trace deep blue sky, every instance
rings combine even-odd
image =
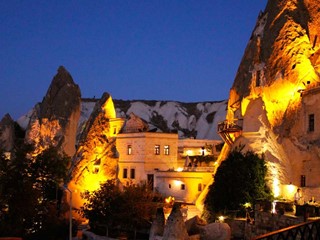
[[[267,0],[120,0],[70,1],[0,0],[0,119],[8,112],[15,120],[24,114],[43,98],[59,66],[63,65],[71,74],[75,82],[80,86],[83,97],[100,97],[103,92],[109,92],[114,99],[123,99],[172,100],[188,102],[222,100],[227,98],[246,45],[254,27],[260,10],[264,10]]]

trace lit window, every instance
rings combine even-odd
[[[154,152],[155,155],[160,155],[160,145],[155,145]]]
[[[130,177],[131,179],[135,179],[135,169],[130,169]]]
[[[132,145],[128,145],[127,148],[127,154],[130,155],[132,154]]]
[[[128,176],[128,170],[129,169],[125,168],[123,170],[123,177],[125,180]]]
[[[181,184],[181,190],[185,190],[185,184]]]
[[[169,145],[165,145],[164,148],[164,155],[169,155],[170,153],[170,149]]]
[[[314,114],[310,114],[309,117],[308,131],[311,132],[315,131],[314,130],[315,121],[315,117]]]

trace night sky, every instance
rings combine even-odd
[[[103,92],[109,92],[114,99],[135,100],[141,99],[152,100],[173,100],[186,102],[213,101],[227,99],[238,67],[260,11],[265,9],[267,0],[146,0],[118,0],[72,1],[0,0],[0,119],[8,112],[15,120],[26,113],[38,102],[42,100],[59,66],[63,65],[71,74],[76,84],[80,86],[82,97],[100,97]]]

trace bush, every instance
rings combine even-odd
[[[267,187],[265,179],[267,171],[267,166],[266,168],[264,157],[249,151],[243,154],[241,151],[242,149],[237,148],[228,155],[226,160],[221,163],[214,178],[214,182],[210,187],[205,201],[206,217],[212,221],[219,214],[225,214],[230,211],[240,210],[245,203],[249,203],[253,206],[257,200],[271,199],[270,189]]]

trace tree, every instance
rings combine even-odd
[[[64,154],[60,154],[57,149],[50,147],[41,154],[32,158],[33,146],[23,144],[17,146],[11,155],[10,160],[1,153],[0,162],[0,205],[1,203],[0,216],[1,221],[0,228],[0,236],[16,235],[25,237],[47,231],[47,227],[52,226],[54,218],[58,224],[57,210],[56,206],[57,202],[57,186],[64,181],[67,175],[67,168],[70,160]]]
[[[70,164],[70,158],[63,153],[60,153],[57,148],[53,147],[49,147],[49,148],[45,150],[41,153],[35,157],[31,164],[31,169],[33,178],[35,182],[34,186],[42,193],[43,201],[47,202],[50,201],[56,201],[59,194],[60,187],[67,179],[68,168]]]
[[[63,191],[62,186],[66,180],[68,175],[68,168],[70,164],[70,158],[63,153],[59,152],[58,148],[51,146],[32,159],[30,166],[30,171],[32,178],[33,185],[39,196],[36,207],[37,213],[34,217],[34,222],[38,222],[40,225],[36,228],[37,235],[41,236],[41,234],[46,235],[53,225],[63,226],[65,225],[63,216],[61,216],[62,206],[61,208]],[[56,232],[51,233],[56,235]]]
[[[90,227],[95,230],[100,225],[107,226],[107,229],[112,228],[119,228],[123,230],[130,230],[136,231],[136,228],[142,227],[152,219],[152,217],[155,213],[159,203],[163,199],[156,193],[152,192],[146,184],[134,185],[136,184],[129,184],[121,190],[116,183],[116,180],[108,180],[106,183],[102,184],[98,190],[91,192],[86,192],[82,195],[86,202],[80,211],[83,217],[89,219]]]
[[[30,217],[36,214],[37,199],[39,196],[38,192],[33,187],[32,177],[29,172],[30,168],[30,160],[26,157],[32,152],[32,147],[29,145],[23,145],[13,152],[10,160],[3,155],[0,160],[1,161],[0,168],[0,189],[1,215],[0,236],[4,236],[11,234],[19,236],[23,236],[25,232],[32,228],[33,222]]]
[[[114,225],[118,212],[118,208],[119,209],[118,205],[121,205],[121,193],[119,188],[115,185],[115,180],[109,180],[105,183],[100,185],[100,189],[92,192],[86,191],[82,196],[86,201],[86,202],[80,211],[83,217],[89,219],[90,225],[92,229],[96,229],[100,224],[104,224],[108,227]]]
[[[253,204],[258,200],[264,200],[272,198],[270,190],[266,184],[265,178],[267,173],[267,166],[266,168],[264,157],[249,151],[243,154],[241,151],[242,149],[237,148],[228,155],[226,160],[221,163],[214,178],[214,183],[209,187],[209,191],[205,200],[205,207],[209,215],[214,217],[218,214],[223,214],[231,210],[238,210],[242,208],[245,203],[249,203]]]

